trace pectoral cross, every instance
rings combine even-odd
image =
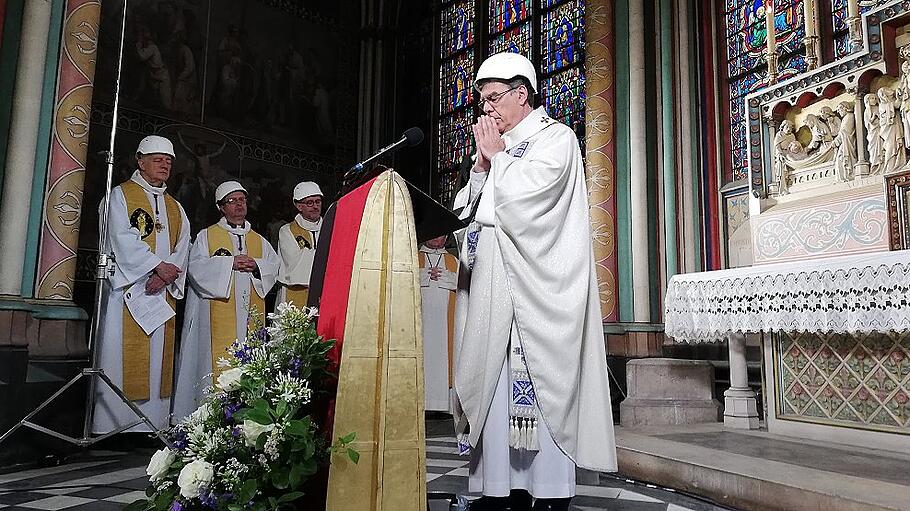
[[[160,223],[159,219],[156,218],[154,226],[156,232],[160,233],[164,230],[164,226]]]

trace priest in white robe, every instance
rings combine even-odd
[[[475,84],[483,113],[472,129],[478,151],[467,190],[460,194],[473,218],[462,243],[456,323],[456,390],[463,414],[456,418],[460,444],[473,450],[469,473],[469,490],[484,494],[476,509],[530,509],[533,496],[535,509],[566,510],[575,494],[575,466],[597,471],[616,471],[616,457],[602,322],[592,245],[586,185],[582,159],[575,133],[569,127],[550,118],[542,107],[534,108],[537,80],[532,63],[516,53],[493,54],[480,66]]]
[[[109,247],[115,259],[113,275],[104,282],[100,326],[97,339],[99,365],[114,384],[118,385],[159,430],[169,427],[175,353],[175,318],[170,319],[158,325],[145,325],[153,329],[150,334],[135,321],[124,300],[126,293],[140,293],[158,297],[173,309],[177,300],[183,298],[190,237],[189,222],[182,206],[166,192],[166,181],[170,175],[174,152],[172,143],[164,137],[150,136],[142,140],[137,149],[137,169],[129,180],[113,188],[110,195],[108,234]],[[92,429],[97,434],[103,434],[136,421],[138,416],[108,387],[99,381],[97,387]],[[153,429],[143,423],[128,430],[135,432],[147,432]]]
[[[230,357],[229,349],[235,340],[245,338],[254,312],[265,325],[265,297],[275,283],[279,272],[280,261],[277,254],[265,238],[251,229],[250,223],[246,220],[248,192],[237,181],[227,181],[216,188],[215,201],[223,216],[217,223],[198,233],[190,251],[188,270],[190,289],[188,294],[177,376],[177,391],[174,401],[174,417],[178,420],[196,410],[205,396],[205,389],[215,381],[221,370],[217,360]]]
[[[448,236],[441,236],[427,241],[420,246],[418,257],[420,273],[424,366],[425,410],[440,412],[451,413],[453,370],[452,362],[454,327],[455,297],[457,282],[458,263],[457,258],[445,249]]]
[[[317,241],[322,224],[321,216],[323,195],[318,184],[310,181],[298,183],[294,189],[292,199],[298,213],[293,220],[279,229],[279,246],[278,251],[281,261],[279,276],[281,287],[278,294],[278,303],[292,302],[299,307],[307,306],[310,279]]]

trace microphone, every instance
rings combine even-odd
[[[404,132],[399,140],[381,149],[376,153],[362,162],[358,163],[349,169],[345,174],[345,178],[351,175],[359,172],[363,170],[366,164],[374,160],[387,153],[393,152],[405,147],[411,147],[420,144],[424,138],[424,134],[420,128],[416,127],[411,127],[404,131]]]

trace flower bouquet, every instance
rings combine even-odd
[[[250,511],[289,509],[303,496],[304,483],[324,465],[332,452],[344,454],[356,463],[360,455],[348,445],[354,440],[353,432],[330,445],[311,417],[313,393],[311,382],[321,382],[329,375],[325,370],[326,354],[335,342],[322,339],[317,333],[313,320],[317,310],[282,303],[269,318],[269,326],[265,327],[260,319],[254,319],[246,339],[234,341],[229,358],[218,360],[222,371],[203,404],[169,432],[171,446],[155,452],[147,468],[151,483],[146,492],[148,498],[129,504],[127,511],[237,510]],[[261,318],[260,314],[253,313],[250,318]]]

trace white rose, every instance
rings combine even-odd
[[[190,417],[193,422],[198,424],[203,422],[207,420],[211,415],[211,409],[208,403],[205,403],[200,406],[192,413]]]
[[[179,474],[177,483],[180,489],[181,496],[188,498],[195,498],[199,496],[202,489],[208,486],[212,481],[214,474],[213,466],[209,463],[203,460],[195,460],[182,468]]]
[[[151,482],[154,483],[164,478],[176,457],[173,451],[172,451],[167,447],[154,453],[150,461],[146,471],[149,476]]]
[[[256,422],[248,420],[244,420],[241,426],[241,430],[245,438],[247,447],[255,447],[257,440],[262,433],[270,432],[275,427],[274,424],[266,425],[262,425]]]
[[[240,380],[244,373],[244,368],[232,368],[222,372],[217,379],[217,386],[221,389],[227,392],[238,389],[240,386]]]

